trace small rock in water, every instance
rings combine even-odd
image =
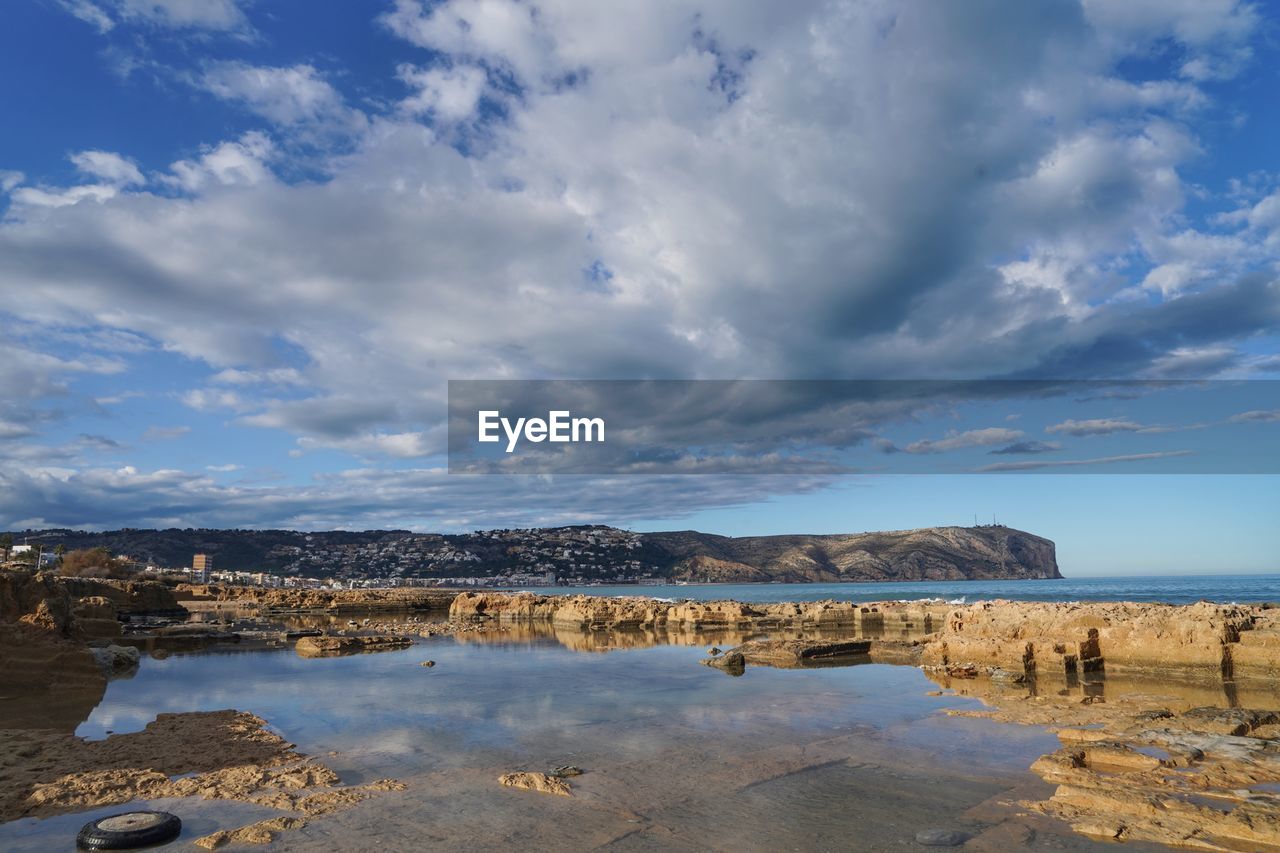
[[[708,655],[715,656],[721,654],[722,650],[717,647],[712,647],[707,651]]]
[[[435,660],[426,660],[421,663],[421,666],[430,668],[435,666]]]
[[[924,846],[943,847],[955,847],[964,844],[970,837],[966,834],[955,830],[937,829],[919,831],[915,836],[916,842]]]
[[[582,775],[584,771],[579,767],[572,765],[566,765],[557,767],[549,771],[547,775],[554,778],[565,778],[574,777]]]
[[[703,664],[717,668],[732,676],[742,676],[745,671],[745,658],[740,652],[732,651],[721,656],[701,660]]]
[[[500,776],[498,780],[500,784],[506,787],[518,788],[562,796],[572,796],[572,789],[568,784],[560,779],[536,772],[515,772]]]

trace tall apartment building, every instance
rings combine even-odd
[[[213,559],[212,555],[204,554],[195,554],[193,558],[192,569],[191,573],[193,582],[207,583],[213,568]]]

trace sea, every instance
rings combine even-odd
[[[528,587],[529,591],[545,594],[582,594],[606,596],[642,596],[674,600],[734,600],[748,602],[811,601],[832,599],[846,601],[941,600],[962,605],[997,599],[1021,601],[1124,601],[1184,604],[1205,600],[1221,603],[1280,602],[1280,574],[1219,574],[1207,575],[1094,577],[1030,580],[931,581],[856,583],[793,583],[618,585],[555,587]]]

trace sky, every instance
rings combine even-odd
[[[1054,0],[995,3],[619,0],[613,3],[383,0],[319,6],[297,0],[12,0],[0,17],[0,529],[193,526],[449,530],[592,522],[727,533],[837,532],[971,522],[974,513],[1056,539],[1065,574],[1280,571],[1275,391],[1244,391],[1249,400],[1164,406],[1153,395],[1075,396],[1067,408],[932,406],[854,417],[777,398],[754,401],[767,423],[702,473],[613,471],[523,476],[448,473],[448,380],[677,379],[710,380],[1218,380],[1209,387],[1267,389],[1280,375],[1280,94],[1280,7],[1238,0]],[[779,471],[763,461],[799,434],[805,464]],[[690,424],[716,397],[680,407]]]

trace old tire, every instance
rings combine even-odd
[[[133,811],[108,816],[90,822],[81,829],[77,836],[77,847],[81,849],[98,850],[124,850],[164,843],[177,837],[181,831],[181,820],[173,814],[159,811]]]

